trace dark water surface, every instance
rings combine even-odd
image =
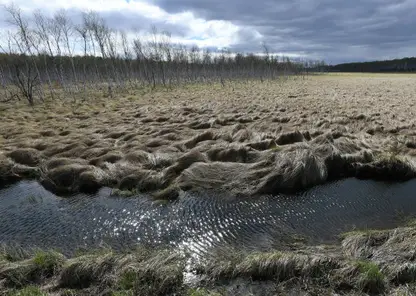
[[[16,243],[23,246],[35,246],[45,248],[57,248],[68,255],[79,248],[98,247],[104,245],[119,249],[134,247],[136,243],[157,246],[166,244],[191,250],[195,252],[204,252],[215,246],[233,246],[261,250],[281,245],[288,236],[303,235],[315,243],[333,241],[339,233],[356,229],[371,228],[384,228],[397,226],[402,218],[416,214],[416,180],[403,183],[388,184],[380,182],[347,179],[320,186],[296,195],[265,196],[251,199],[231,198],[214,194],[182,195],[178,201],[167,203],[155,202],[145,195],[131,198],[110,197],[111,189],[104,188],[94,195],[79,194],[71,197],[58,197],[47,191],[36,182],[26,181],[0,189],[0,243]]]

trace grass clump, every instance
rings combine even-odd
[[[174,186],[170,186],[153,194],[154,199],[159,200],[165,200],[169,201],[170,200],[177,200],[180,194],[180,190],[178,187]]]
[[[70,289],[66,289],[62,291],[61,296],[75,296],[79,295],[77,290]]]
[[[119,279],[118,282],[118,287],[122,290],[131,290],[134,288],[136,281],[137,283],[138,277],[137,272],[136,272],[133,270],[126,270],[121,274]]]
[[[393,282],[400,285],[401,284],[415,283],[416,281],[416,264],[411,262],[407,262],[396,267],[395,270],[395,275],[393,279]]]
[[[248,276],[254,279],[270,279],[274,277],[278,277],[284,273],[284,262],[281,260],[284,255],[280,252],[271,252],[269,253],[258,253],[250,254],[243,259],[243,261],[236,266],[235,271],[236,274],[241,275]]]
[[[412,218],[411,220],[410,218],[406,224],[408,227],[412,227],[416,228],[416,218]]]
[[[16,290],[11,291],[6,294],[8,296],[47,296],[47,294],[42,292],[38,287],[30,286],[29,286],[22,289]]]
[[[117,197],[121,197],[125,198],[130,197],[137,196],[139,193],[136,189],[128,190],[113,189],[111,192],[111,196]]]
[[[198,274],[204,274],[208,276],[211,280],[220,279],[228,279],[232,278],[235,274],[235,269],[237,265],[241,263],[244,259],[244,255],[243,253],[233,249],[227,249],[221,250],[217,250],[212,256],[208,262],[201,262],[195,266],[195,272]]]
[[[223,295],[217,292],[211,291],[210,291],[204,288],[192,288],[188,290],[186,296],[220,296]]]
[[[362,164],[356,167],[356,177],[363,179],[370,179],[386,181],[406,181],[416,177],[416,173],[415,169],[409,160],[404,156],[398,155],[394,153],[382,153],[375,156],[375,161],[371,163]]]
[[[119,291],[112,291],[110,295],[111,296],[134,296],[134,295],[133,291],[129,290],[123,290]]]
[[[134,295],[162,295],[176,294],[182,287],[183,283],[183,273],[185,269],[184,257],[176,253],[170,253],[162,251],[142,262],[136,267],[137,280],[134,286]]]
[[[358,288],[362,291],[367,293],[374,294],[379,294],[383,292],[385,288],[384,276],[379,267],[379,266],[372,262],[366,261],[357,261],[355,264],[357,268],[359,273],[357,283]]]
[[[67,264],[64,267],[58,278],[58,285],[63,288],[78,289],[82,289],[87,288],[96,283],[101,283],[106,286],[108,280],[109,280],[108,276],[113,270],[117,262],[117,257],[111,252],[100,254],[85,255],[69,260]]]
[[[30,258],[31,254],[31,252],[17,245],[0,245],[0,261],[15,262]]]
[[[35,149],[31,148],[23,148],[12,151],[8,155],[9,157],[17,163],[30,166],[34,166],[38,165],[41,160],[41,155],[39,151]]]
[[[344,239],[353,236],[361,235],[368,236],[381,235],[385,233],[385,231],[381,230],[367,229],[364,229],[360,230],[355,230],[343,233],[338,236],[342,239]]]
[[[65,261],[65,259],[63,255],[54,251],[37,251],[34,256],[32,260],[32,262],[37,270],[37,271],[46,276],[48,276],[52,275],[57,271],[62,268],[63,265]]]

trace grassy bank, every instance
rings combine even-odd
[[[93,191],[103,186],[119,189],[121,193],[150,192],[158,198],[175,199],[180,190],[196,190],[215,189],[243,195],[265,194],[299,190],[337,178],[350,177],[395,180],[406,180],[415,177],[414,157],[416,153],[415,120],[412,112],[415,101],[415,77],[375,75],[365,77],[351,75],[340,78],[336,75],[322,75],[305,78],[295,77],[284,81],[246,82],[235,82],[224,85],[198,85],[176,88],[169,91],[156,89],[152,91],[132,90],[113,99],[96,96],[76,103],[61,99],[29,107],[21,103],[0,103],[2,126],[0,132],[0,182],[5,183],[24,178],[39,179],[45,187],[56,193],[69,193],[81,191]]]
[[[187,295],[191,296],[214,295],[311,295],[327,295],[335,293],[343,295],[413,295],[416,291],[415,245],[416,229],[413,225],[392,230],[355,232],[345,234],[339,245],[325,246],[299,246],[291,251],[270,250],[269,252],[243,252],[235,249],[220,250],[195,263],[189,264],[189,256],[172,249],[152,250],[142,248],[126,253],[117,253],[107,249],[99,250],[93,253],[82,253],[72,258],[67,258],[55,251],[32,250],[28,251],[17,248],[3,247],[0,256],[0,293],[7,295]]]

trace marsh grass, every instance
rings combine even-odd
[[[65,257],[61,254],[57,252],[53,251],[47,251],[37,250],[32,260],[33,263],[37,271],[38,272],[44,276],[50,276],[54,274],[62,268],[65,262]]]
[[[136,189],[128,190],[112,189],[110,195],[114,197],[120,197],[124,198],[133,197],[138,195],[141,193]]]
[[[121,291],[112,291],[110,294],[110,296],[135,296],[134,292],[131,290],[123,290]]]
[[[416,228],[416,218],[410,218],[406,224],[407,226]]]
[[[360,235],[368,236],[381,235],[385,233],[387,231],[385,230],[366,229],[358,229],[360,230],[355,230],[342,233],[338,236],[340,239],[344,239],[348,237]]]
[[[186,296],[220,296],[224,295],[219,293],[220,292],[211,291],[207,289],[203,288],[190,288],[185,295]]]
[[[38,287],[33,286],[29,286],[22,289],[9,291],[4,295],[8,296],[47,296],[48,294],[41,291]]]
[[[188,296],[214,296],[223,295],[221,291],[226,291],[229,284],[235,281],[247,284],[274,282],[284,291],[296,285],[322,293],[328,293],[334,288],[341,287],[345,293],[354,291],[377,295],[394,288],[389,282],[397,286],[415,282],[416,269],[413,264],[401,264],[394,268],[394,275],[389,270],[385,277],[378,264],[369,260],[357,260],[351,257],[334,253],[340,251],[337,247],[313,248],[304,245],[301,249],[290,251],[249,252],[226,248],[220,249],[200,261],[191,269],[199,279],[190,286],[184,280],[184,273],[190,271],[186,266],[188,256],[172,249],[152,249],[141,247],[125,253],[117,253],[109,249],[102,249],[92,252],[83,252],[72,258],[66,259],[57,252],[35,250],[29,259],[24,256],[14,256],[16,261],[0,261],[0,280],[7,285],[0,286],[0,293],[28,293],[33,290],[37,293],[56,292],[60,295],[97,295],[105,291],[106,295],[129,296],[167,295]],[[409,227],[402,229],[410,231]]]
[[[28,249],[24,248],[18,245],[11,245],[1,244],[0,247],[0,261],[3,260],[9,262],[14,262],[21,261],[27,259],[29,259],[33,254],[33,250]]]
[[[305,81],[291,78],[280,84],[270,81],[258,82],[252,81],[210,85],[194,84],[174,88],[168,92],[164,89],[132,89],[125,93],[118,93],[113,100],[103,99],[100,90],[85,101],[55,100],[30,108],[21,103],[4,104],[4,128],[0,133],[0,148],[6,152],[0,156],[0,180],[28,178],[38,179],[51,191],[62,194],[93,191],[103,186],[154,194],[156,198],[176,199],[178,191],[167,189],[178,187],[182,190],[211,188],[237,195],[275,194],[287,191],[298,191],[336,178],[358,176],[373,179],[406,179],[414,177],[415,170],[403,155],[412,153],[403,143],[390,147],[402,138],[407,138],[412,122],[404,124],[396,114],[410,119],[411,100],[399,104],[400,112],[380,112],[381,104],[374,104],[373,93],[360,98],[348,97],[348,104],[343,96],[334,97],[324,93],[315,96],[317,90],[337,88],[339,93],[346,94],[362,91],[371,85],[382,95],[391,88],[387,76],[380,80],[351,78],[342,80],[330,75],[316,75]],[[380,125],[397,127],[397,134],[393,139],[388,131],[381,128],[370,138],[362,135],[363,129],[368,129],[368,123],[375,121]],[[392,91],[397,93],[395,97],[411,96],[414,92],[404,77]],[[370,159],[365,156],[381,154],[393,154],[376,159]],[[122,192],[122,196],[135,196],[135,192]],[[324,120],[321,115],[324,111],[328,113]],[[367,112],[361,111],[365,104]]]
[[[382,293],[385,289],[385,278],[384,274],[380,270],[379,266],[372,262],[366,261],[356,261],[355,264],[359,272],[357,283],[358,288],[364,292],[374,294],[378,294]]]
[[[132,270],[124,270],[119,277],[117,284],[118,288],[122,290],[132,290],[135,286],[138,280],[138,276],[136,271]]]

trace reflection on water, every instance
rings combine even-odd
[[[392,184],[352,179],[348,179],[313,188],[299,195],[264,196],[250,199],[232,198],[209,193],[196,195],[185,194],[177,201],[165,204],[155,202],[145,195],[135,198],[122,198],[110,197],[111,189],[103,188],[95,195],[80,194],[69,198],[59,198],[47,191],[37,183],[25,181],[0,190],[0,243],[16,243],[26,246],[34,246],[59,249],[69,254],[80,247],[97,247],[103,244],[119,249],[131,247],[137,244],[180,246],[198,253],[206,251],[211,247],[220,246],[237,246],[252,249],[265,249],[284,244],[285,240],[294,235],[304,235],[314,242],[326,242],[334,239],[339,233],[357,228],[369,228],[392,227],[397,225],[398,218],[416,213],[416,181]]]

